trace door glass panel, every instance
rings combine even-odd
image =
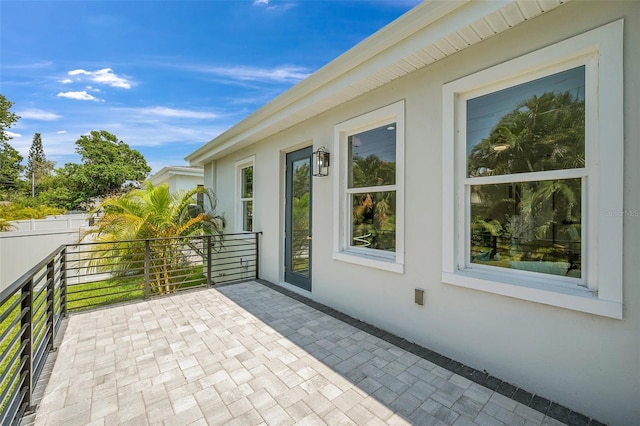
[[[309,227],[310,209],[310,157],[292,162],[292,229],[291,270],[308,278],[310,270],[309,260],[311,239]]]

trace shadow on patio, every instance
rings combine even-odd
[[[36,414],[35,425],[78,424],[298,424],[561,424],[554,419],[318,310],[287,296],[265,284],[252,281],[74,315],[70,317],[45,394]]]

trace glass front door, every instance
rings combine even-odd
[[[285,239],[285,281],[306,290],[311,291],[311,257],[312,241],[311,226],[312,196],[311,179],[312,173],[311,166],[312,146],[287,154],[286,159],[286,215],[285,226],[286,230]]]

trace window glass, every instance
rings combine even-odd
[[[352,207],[352,246],[359,247],[395,252],[396,244],[396,191],[381,191],[383,192],[361,193],[355,193],[351,195]]]
[[[371,130],[349,136],[348,140],[349,156],[349,188],[358,188],[387,185],[394,185],[396,181],[396,126],[394,122]]]
[[[242,198],[249,198],[253,197],[253,167],[249,166],[242,169]]]
[[[242,211],[243,217],[243,231],[252,231],[253,204],[253,201],[242,201],[243,207]]]
[[[238,219],[241,226],[241,231],[246,232],[253,232],[253,178],[254,166],[245,164],[238,166],[239,186],[239,210]]]
[[[560,178],[558,171],[585,168],[585,67],[581,66],[468,100],[466,104],[467,111],[466,164],[467,178],[474,180],[466,182],[470,215],[468,219],[468,263],[485,265],[581,278],[581,234],[582,178]],[[526,179],[526,173],[543,172],[538,180]],[[513,182],[506,182],[503,176],[514,175]]]
[[[472,99],[467,101],[467,177],[476,177],[553,170],[581,168],[585,166],[585,67],[581,66]]]
[[[581,230],[582,192],[581,179],[564,179],[527,182],[481,185],[471,185],[470,190],[471,233],[470,238],[470,259],[472,263],[581,278]]]

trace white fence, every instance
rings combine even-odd
[[[89,226],[89,214],[74,214],[70,215],[63,215],[41,219],[24,220],[12,222],[15,226],[14,230],[0,233],[0,291],[7,287],[62,244],[72,244],[78,242],[82,232]]]

